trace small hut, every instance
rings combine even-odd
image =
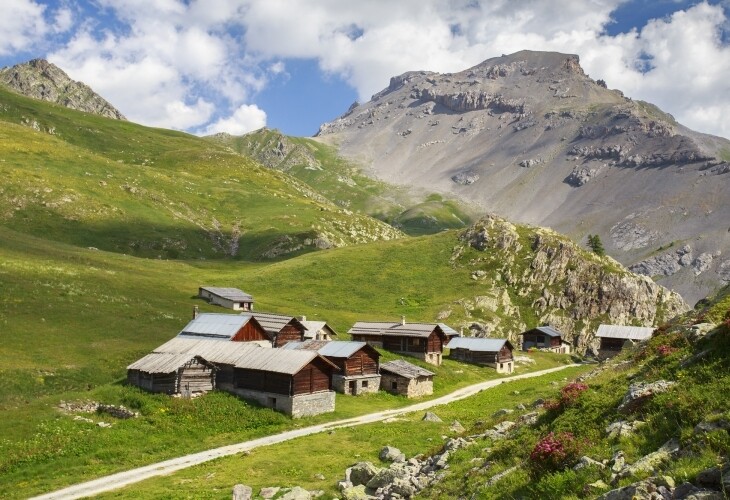
[[[458,337],[451,340],[448,346],[450,350],[449,358],[457,360],[491,367],[496,369],[498,373],[512,373],[514,369],[513,347],[508,339],[462,337]]]
[[[199,356],[192,355],[187,353],[182,354],[153,352],[128,366],[127,379],[128,383],[152,392],[160,392],[170,394],[181,394],[188,397],[195,393],[203,393],[214,389],[215,383],[215,366]]]
[[[557,330],[549,326],[540,326],[524,332],[520,334],[522,338],[522,350],[526,351],[531,348],[534,348],[568,355],[571,351],[571,344],[563,339],[563,334]]]
[[[253,316],[265,330],[274,347],[280,347],[291,341],[303,341],[305,333],[307,329],[299,320],[292,316],[272,313],[254,312]]]
[[[382,390],[398,395],[404,395],[409,398],[419,397],[433,394],[433,373],[420,367],[403,360],[395,360],[382,364],[380,367],[381,381],[380,386]]]
[[[210,303],[234,310],[253,311],[253,297],[239,289],[235,288],[223,287],[201,286],[199,289],[198,297],[208,301]]]
[[[599,359],[605,359],[610,358],[618,354],[627,344],[632,345],[638,342],[650,339],[655,328],[647,327],[623,326],[600,324],[595,336],[600,340],[598,355]]]
[[[306,329],[303,336],[303,340],[315,340],[330,341],[335,339],[338,335],[333,328],[332,328],[324,321],[317,321],[307,320],[306,316],[302,316],[299,321]]]

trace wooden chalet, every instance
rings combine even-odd
[[[249,311],[253,311],[253,297],[237,288],[201,286],[198,292],[198,297],[208,301],[209,303],[235,310]]]
[[[651,338],[654,328],[650,327],[621,326],[617,325],[610,325],[600,324],[595,336],[600,340],[598,355],[599,359],[605,359],[610,358],[618,354],[627,344],[630,345]]]
[[[496,369],[498,373],[512,373],[514,369],[513,347],[508,339],[462,337],[458,337],[451,340],[448,346],[450,350],[449,358],[471,363],[492,367]]]
[[[291,342],[285,345],[282,349],[307,350],[316,351],[337,366],[341,370],[333,375],[333,387],[335,391],[345,394],[355,395],[378,392],[380,385],[379,362],[380,354],[377,350],[365,342],[347,341],[325,341],[309,340],[302,342]]]
[[[408,362],[403,360],[394,360],[380,365],[381,381],[381,389],[387,392],[398,395],[404,395],[409,398],[419,397],[433,394],[433,379],[434,373]]]
[[[301,316],[300,321],[306,329],[303,338],[305,340],[321,340],[330,341],[335,339],[333,338],[338,336],[336,332],[324,321],[317,321],[307,320],[306,316]]]
[[[533,348],[564,354],[568,354],[572,351],[570,343],[563,339],[563,334],[557,330],[549,326],[540,326],[524,332],[520,334],[522,338],[522,350],[526,351]]]
[[[178,337],[185,338],[199,339],[222,340],[237,342],[254,342],[264,346],[271,347],[273,343],[267,332],[262,326],[252,315],[247,314],[202,313],[197,315],[179,332]]]
[[[270,313],[254,312],[252,314],[259,324],[263,327],[272,343],[273,347],[280,347],[291,341],[303,341],[305,333],[307,329],[298,319],[292,316]]]
[[[218,389],[227,391],[296,417],[305,416],[334,411],[335,397],[332,388],[332,375],[340,370],[324,357],[313,351],[291,351],[263,348],[255,344],[223,342],[219,340],[176,337],[128,367],[128,382],[154,392],[180,393],[184,394]]]
[[[382,322],[357,322],[349,331],[353,340],[367,343],[375,347],[379,347],[397,353],[416,357],[436,366],[441,365],[444,345],[448,342],[448,338],[439,324],[425,323],[406,323],[404,317],[401,322],[394,323]]]

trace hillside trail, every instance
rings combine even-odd
[[[153,477],[165,475],[212,460],[240,453],[260,447],[272,445],[300,437],[331,430],[377,422],[390,418],[454,402],[471,396],[481,391],[495,387],[503,383],[541,376],[571,367],[581,366],[576,363],[553,368],[482,382],[462,388],[438,398],[396,409],[392,409],[288,431],[231,445],[216,448],[179,457],[110,475],[35,497],[31,500],[64,500],[82,498],[121,488]]]

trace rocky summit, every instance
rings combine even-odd
[[[26,63],[0,69],[0,82],[12,90],[25,96],[52,102],[66,107],[115,119],[122,120],[127,120],[118,110],[84,83],[72,80],[65,72],[55,65],[43,59],[34,59]]]
[[[730,278],[730,140],[691,131],[652,104],[627,98],[620,91],[607,88],[606,82],[592,80],[580,67],[578,56],[551,52],[523,51],[488,60],[463,72],[447,74],[416,70],[392,78],[389,85],[366,103],[353,105],[342,117],[321,126],[317,139],[337,146],[342,155],[359,162],[374,175],[390,182],[452,193],[510,219],[550,227],[582,242],[590,234],[599,234],[608,253],[636,271],[649,275],[694,301]]]

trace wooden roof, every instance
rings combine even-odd
[[[432,332],[437,329],[443,334],[446,335],[438,323],[413,323],[391,322],[356,322],[348,332],[349,334],[354,335],[395,336],[423,337],[428,338]]]
[[[205,290],[213,294],[226,299],[238,302],[253,302],[253,298],[252,296],[237,288],[223,287],[201,286],[200,289]]]
[[[380,370],[410,379],[426,376],[426,377],[435,375],[434,373],[403,360],[395,360],[380,365]]]
[[[127,369],[139,370],[148,373],[160,373],[165,374],[173,372],[177,370],[184,365],[197,357],[188,353],[177,354],[175,353],[162,353],[154,352],[145,356],[127,367]]]
[[[645,340],[652,336],[654,328],[650,327],[621,326],[617,325],[610,325],[600,324],[595,337],[604,338],[613,338],[637,341]]]
[[[297,319],[295,317],[286,315],[271,313],[257,312],[253,312],[252,315],[269,335],[276,335],[287,325],[291,323],[306,332],[306,327]]]
[[[458,349],[458,348],[476,352],[499,352],[506,344],[512,349],[513,347],[509,340],[498,338],[485,338],[463,337],[457,337],[450,340],[448,347],[451,349]]]

